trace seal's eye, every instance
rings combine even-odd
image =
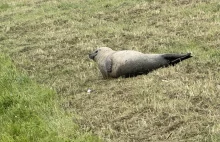
[[[96,50],[95,53],[98,53],[98,50]]]

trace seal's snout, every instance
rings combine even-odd
[[[94,59],[97,54],[98,53],[93,52],[95,53],[90,53],[89,56],[90,59],[94,60]]]
[[[98,54],[98,50],[95,51],[89,54],[89,58],[94,60],[96,55]]]
[[[97,49],[97,50],[89,54],[89,58],[95,60],[95,56],[96,57],[98,53],[101,49]]]
[[[91,52],[89,55],[89,58],[94,60],[94,55],[93,57]]]

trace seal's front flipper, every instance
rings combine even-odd
[[[112,61],[110,57],[108,56],[106,59],[105,65],[106,67],[107,72],[110,73],[112,72]]]

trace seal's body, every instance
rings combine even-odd
[[[100,70],[104,78],[112,77],[115,78],[122,76],[127,77],[134,76],[142,74],[146,74],[153,70],[157,69],[161,67],[166,67],[170,65],[174,65],[179,62],[188,58],[193,57],[189,54],[191,53],[183,54],[144,54],[140,52],[136,51],[130,50],[115,51],[107,47],[101,47],[89,55],[90,58],[97,62]]]

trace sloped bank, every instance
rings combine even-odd
[[[82,133],[77,127],[72,120],[63,110],[59,108],[59,103],[57,100],[57,94],[52,90],[44,87],[38,84],[31,80],[26,76],[18,72],[8,57],[4,55],[0,54],[0,127],[0,138],[1,142],[8,141],[17,141],[15,142],[23,141],[21,142],[28,141],[75,141],[73,142],[80,141],[95,142],[100,140],[98,138],[87,133]]]

